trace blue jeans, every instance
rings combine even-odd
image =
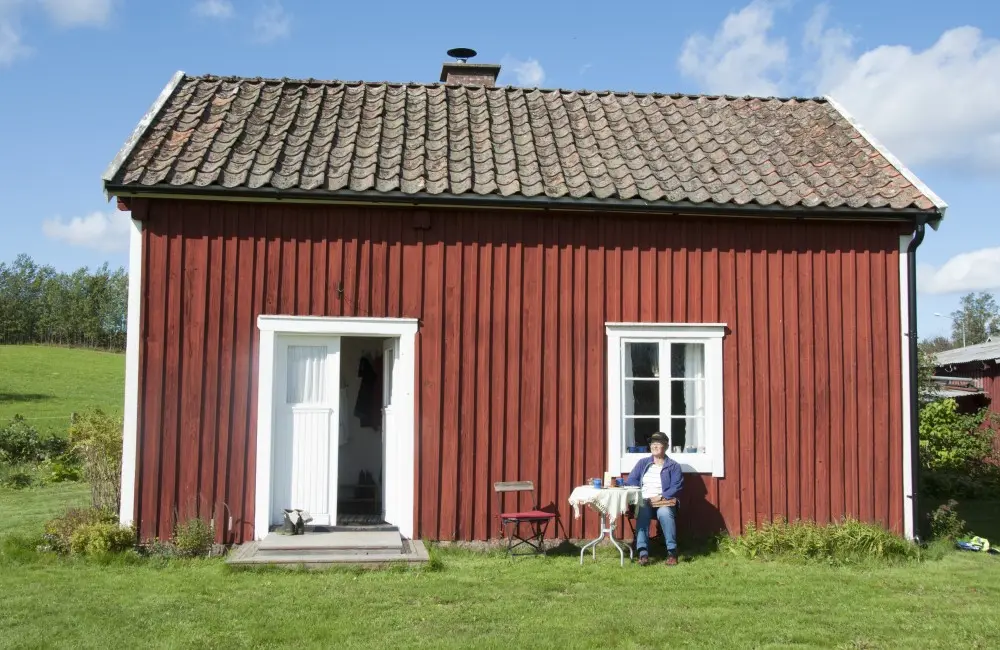
[[[676,551],[676,506],[663,506],[656,509],[656,516],[663,535],[668,553]],[[640,555],[647,554],[648,545],[649,529],[653,513],[653,509],[648,499],[644,499],[637,516],[636,537],[636,548]]]

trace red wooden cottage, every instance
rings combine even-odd
[[[686,471],[681,534],[741,530],[745,523],[779,515],[825,522],[848,515],[913,534],[915,248],[946,211],[943,203],[830,99],[724,97],[494,87],[499,65],[445,63],[440,83],[379,83],[174,75],[103,176],[105,190],[132,218],[121,520],[137,522],[141,536],[169,536],[177,518],[213,517],[220,541],[239,542],[264,535],[288,506],[308,509],[318,523],[385,519],[414,539],[477,540],[498,536],[493,481],[533,480],[540,505],[559,512],[555,535],[577,538],[596,532],[596,516],[574,519],[567,500],[572,488],[595,476],[628,471],[657,429],[671,435],[670,453]]]

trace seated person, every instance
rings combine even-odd
[[[642,498],[638,512],[636,526],[636,545],[639,555],[639,563],[644,566],[649,563],[648,552],[649,527],[654,510],[664,538],[668,556],[666,561],[667,565],[677,565],[676,526],[677,499],[683,487],[683,474],[680,465],[666,456],[668,437],[663,432],[656,432],[649,437],[650,456],[639,460],[626,479],[626,485],[642,488]]]

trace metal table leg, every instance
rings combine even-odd
[[[624,567],[624,548],[613,536],[615,525],[606,513],[600,513],[600,533],[598,537],[590,541],[581,548],[580,563],[582,567],[583,563],[583,557],[587,549],[590,548],[592,552],[592,557],[596,562],[596,546],[606,535],[612,544],[620,552],[620,565]],[[630,560],[634,559],[634,555],[631,545],[627,546],[629,552]]]

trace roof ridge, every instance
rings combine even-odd
[[[536,91],[546,93],[585,94],[663,98],[679,98],[721,100],[754,100],[767,101],[828,103],[828,98],[824,96],[783,96],[743,95],[675,92],[639,91],[606,89],[602,90],[579,88],[574,88],[503,85],[490,86],[478,84],[409,81],[332,79],[283,77],[273,77],[229,75],[219,75],[207,73],[200,75],[185,75],[186,79],[212,81],[216,80],[229,81],[242,81],[262,83],[311,84],[327,85],[370,86],[395,86],[436,88],[440,87],[453,88],[479,88],[503,90]]]

